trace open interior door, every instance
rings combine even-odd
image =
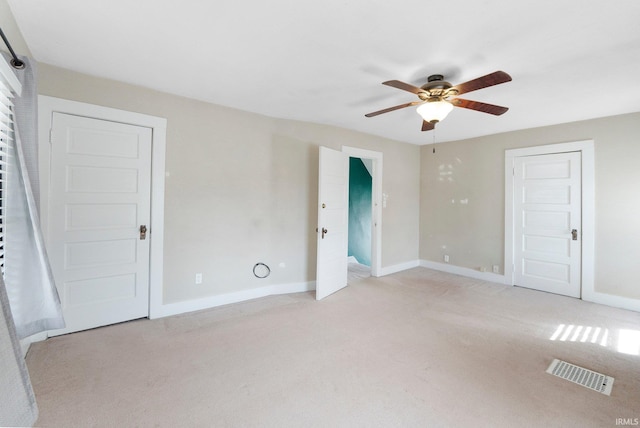
[[[319,186],[317,250],[316,299],[319,300],[345,287],[347,283],[348,223],[348,187],[349,181],[348,154],[324,147],[320,147],[319,156]]]

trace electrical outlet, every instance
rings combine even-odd
[[[196,273],[195,276],[195,284],[202,284],[202,273]]]
[[[497,273],[496,274],[500,273],[500,270],[499,265],[493,265],[492,268],[493,273]]]
[[[449,255],[444,255],[443,258],[445,263],[448,263],[449,261]]]

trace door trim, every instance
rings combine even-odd
[[[581,209],[582,221],[582,233],[581,288],[581,295],[583,300],[596,301],[594,285],[595,239],[595,177],[594,140],[585,140],[573,142],[554,144],[509,150],[505,150],[505,258],[505,284],[514,285],[514,200],[513,196],[514,188],[514,161],[516,157],[573,152],[581,152],[582,166],[582,205]]]
[[[149,285],[149,318],[156,318],[162,316],[163,296],[163,266],[164,228],[164,198],[166,135],[166,119],[148,115],[52,97],[41,95],[38,98],[38,130],[40,186],[40,215],[41,225],[45,239],[49,236],[48,224],[49,216],[50,163],[51,153],[49,141],[50,131],[52,127],[53,112],[57,112],[117,122],[150,128],[152,132],[151,177],[151,210],[152,238],[150,244]]]
[[[372,220],[371,267],[371,274],[374,278],[382,276],[381,268],[382,230],[382,182],[383,160],[383,153],[369,150],[346,146],[342,146],[342,151],[351,157],[368,159],[372,160],[373,167],[372,184]]]

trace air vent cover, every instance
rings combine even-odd
[[[564,379],[609,396],[611,394],[614,378],[571,364],[567,362],[556,359],[554,359],[546,372],[553,375]]]

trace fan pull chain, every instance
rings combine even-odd
[[[436,149],[435,151],[436,138],[436,134],[435,136],[436,131],[434,126],[433,133],[433,146],[432,153],[434,153],[435,155]]]

